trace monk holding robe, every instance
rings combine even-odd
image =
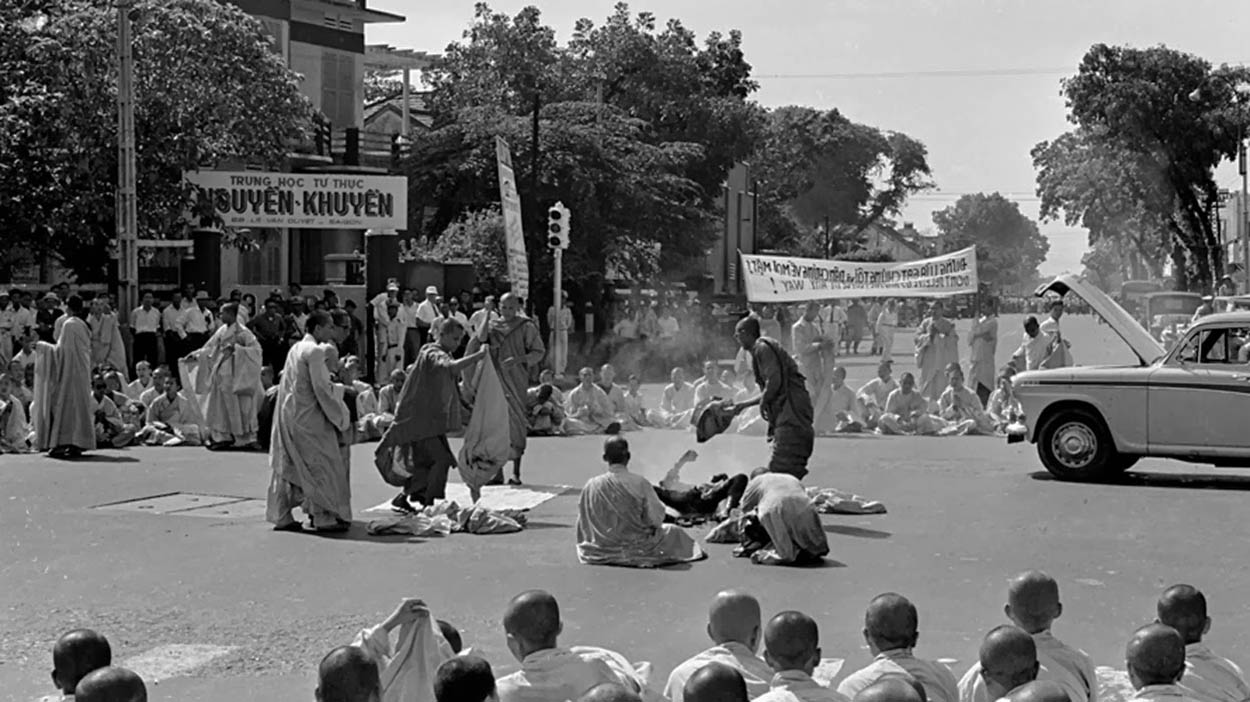
[[[946,385],[945,369],[952,363],[959,364],[958,339],[954,323],[944,317],[943,304],[939,301],[934,301],[930,307],[930,315],[922,321],[916,332],[915,341],[915,359],[920,375],[918,390],[921,396],[930,402],[937,402]]]
[[[649,481],[645,477],[627,471],[630,457],[628,441],[619,435],[608,438],[604,444],[604,459],[608,466],[608,472],[590,479],[581,493],[577,523],[578,557],[583,564],[653,567],[700,560],[707,556],[700,546],[679,526],[663,524],[666,510]]]
[[[761,336],[758,318],[748,316],[739,322],[735,330],[735,336],[742,347],[750,352],[755,379],[762,391],[756,398],[737,403],[729,402],[725,406],[736,412],[758,405],[763,418],[768,424],[768,438],[773,444],[768,471],[789,474],[800,480],[808,473],[806,466],[814,448],[813,405],[806,386],[806,380],[793,359],[781,346],[777,340]]]
[[[206,399],[203,411],[209,435],[208,449],[218,450],[232,446],[242,448],[257,448],[258,411],[264,392],[260,377],[263,351],[255,335],[238,321],[239,307],[237,303],[228,303],[220,309],[220,319],[222,323],[205,345],[188,356],[188,360],[198,360],[195,395]]]
[[[35,433],[35,448],[55,458],[74,458],[95,447],[91,392],[91,331],[84,319],[85,311],[82,300],[72,295],[67,302],[68,312],[55,345],[40,341],[34,346],[36,355],[34,393],[31,409],[31,417]]]
[[[489,343],[491,359],[502,383],[509,410],[509,428],[512,445],[513,476],[508,483],[514,485],[521,485],[521,460],[525,450],[529,426],[529,414],[527,410],[527,393],[531,372],[544,359],[546,351],[534,321],[520,315],[521,305],[519,299],[511,292],[500,298],[500,317],[490,319],[469,343],[466,350],[471,355],[482,345]],[[502,482],[502,474],[494,482]]]

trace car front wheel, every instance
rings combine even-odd
[[[1061,480],[1074,481],[1088,481],[1108,479],[1124,471],[1132,463],[1126,463],[1116,452],[1111,438],[1104,424],[1098,416],[1085,409],[1075,408],[1058,412],[1048,418],[1039,431],[1038,442],[1038,453],[1043,464],[1050,473]]]

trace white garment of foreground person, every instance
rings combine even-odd
[[[592,478],[581,491],[577,527],[577,548],[579,561],[585,564],[639,567],[654,567],[705,559],[706,554],[693,538],[678,526],[664,523],[665,509],[647,478],[628,471],[630,456],[628,441],[619,435],[609,437],[604,443],[604,459],[608,466],[608,472]],[[678,465],[693,459],[693,452],[687,452]]]

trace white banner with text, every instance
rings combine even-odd
[[[407,229],[408,185],[406,177],[369,175],[207,171],[192,171],[184,174],[185,180],[195,186],[197,199],[208,199],[212,204],[213,211],[226,227],[329,229]]]
[[[503,138],[497,136],[495,140],[501,205],[504,221],[508,271],[512,293],[525,300],[529,300],[529,274],[527,253],[524,236],[521,203],[516,187],[509,146]]]
[[[970,247],[962,250],[927,259],[905,262],[878,263],[740,254],[747,299],[752,302],[788,303],[812,300],[881,297],[941,297],[978,292],[976,248]]]

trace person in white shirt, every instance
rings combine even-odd
[[[177,359],[181,358],[183,347],[181,337],[178,330],[178,322],[184,307],[184,302],[182,294],[174,291],[169,301],[165,303],[161,309],[161,327],[163,331],[164,341],[163,357],[157,363],[176,363]]]
[[[1047,352],[1050,357],[1043,364],[1045,368],[1067,367],[1073,365],[1069,342],[1063,337],[1060,326],[1060,320],[1064,312],[1064,304],[1062,300],[1053,300],[1049,306],[1049,315],[1040,325],[1041,335],[1047,339]]]
[[[1159,702],[1196,702],[1189,692],[1178,685],[1186,670],[1185,644],[1182,635],[1171,627],[1156,623],[1137,629],[1126,648],[1126,666],[1130,681],[1136,691],[1131,700]]]
[[[770,666],[755,654],[761,639],[761,607],[756,598],[741,590],[725,590],[714,597],[709,609],[707,633],[714,646],[678,665],[670,675],[663,695],[672,702],[683,702],[683,691],[691,677],[704,666],[714,663],[723,664],[739,672],[751,699],[768,692],[772,674]]]
[[[35,349],[37,338],[33,332],[29,332],[25,337],[20,338],[20,350],[12,357],[12,361],[21,364],[23,373],[25,373],[26,368],[34,365],[36,356]]]
[[[10,303],[10,292],[0,289],[0,359],[9,359],[15,354],[15,340],[18,336],[14,334],[14,321],[16,313]]]
[[[133,339],[133,357],[136,362],[145,361],[150,364],[155,364],[159,362],[159,334],[161,326],[161,312],[154,307],[154,297],[150,291],[144,291],[141,304],[131,312],[130,323]]]
[[[210,298],[206,291],[199,291],[196,295],[193,305],[185,308],[178,317],[177,326],[181,343],[183,356],[201,348],[208,339],[212,322],[212,314],[207,308]],[[179,360],[182,356],[173,359]]]
[[[417,307],[415,311],[417,323],[422,335],[422,343],[428,343],[430,339],[430,330],[434,322],[439,316],[439,304],[440,296],[437,286],[430,285],[425,289],[425,298]]]
[[[925,688],[928,702],[956,702],[959,698],[956,680],[948,668],[940,662],[920,659],[912,654],[918,639],[918,614],[916,608],[907,598],[895,593],[885,593],[871,600],[866,612],[863,636],[875,658],[868,666],[847,676],[838,687],[838,691],[848,698],[853,698],[861,691],[881,678],[892,675],[910,676]]]
[[[468,324],[469,334],[470,338],[475,337],[479,334],[482,326],[494,317],[498,315],[497,310],[496,298],[493,296],[486,296],[482,308],[477,310],[469,317]]]
[[[419,328],[417,315],[418,305],[413,299],[413,291],[404,289],[401,294],[401,303],[393,318],[400,323],[404,330],[404,339],[402,343],[403,366],[407,367],[415,362],[416,356],[424,342],[421,329]]]
[[[573,315],[570,305],[567,291],[562,291],[562,300],[558,320],[555,306],[550,306],[547,312],[547,320],[550,331],[549,340],[549,349],[550,355],[549,362],[557,377],[563,376],[567,366],[568,356],[568,341],[569,333],[573,327]]]
[[[1049,340],[1044,334],[1040,333],[1040,325],[1035,317],[1029,315],[1024,322],[1024,331],[1021,345],[1012,358],[1019,371],[1036,370],[1042,367],[1042,363],[1046,359]]]
[[[770,691],[757,698],[757,702],[849,702],[849,698],[840,692],[823,686],[811,677],[821,659],[817,622],[806,615],[796,611],[787,611],[774,616],[768,623],[764,633],[765,658],[775,673],[770,683]]]
[[[1250,699],[1250,690],[1240,668],[1232,662],[1214,653],[1202,640],[1211,629],[1211,620],[1207,613],[1207,604],[1204,594],[1193,586],[1182,584],[1167,588],[1157,603],[1158,621],[1177,630],[1185,641],[1185,671],[1179,684],[1188,696],[1200,702],[1243,702]]]

